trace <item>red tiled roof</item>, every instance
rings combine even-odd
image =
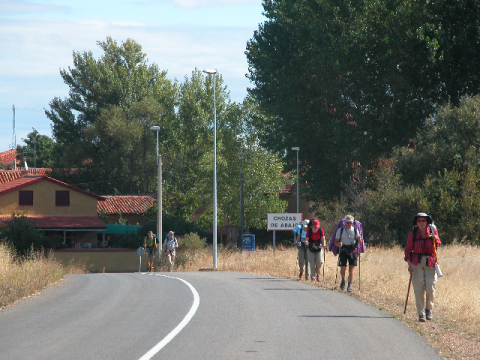
[[[2,184],[16,179],[22,176],[23,168],[21,168],[17,167],[18,170],[6,170],[0,169],[0,184]],[[48,175],[46,174],[52,170],[49,168],[37,168],[36,171],[36,175]],[[27,171],[29,175],[34,175],[35,171],[36,170],[31,168]]]
[[[3,152],[0,152],[0,163],[7,164],[14,164],[15,160],[16,162],[17,153],[15,149],[11,149]]]
[[[85,230],[88,229],[98,230],[107,228],[107,225],[100,219],[96,216],[75,216],[73,217],[26,217],[26,220],[31,223],[35,223],[35,228],[47,230],[60,229],[72,230],[79,229]],[[12,217],[4,217],[0,217],[0,224],[8,221],[12,219]]]
[[[20,171],[14,171],[7,170],[3,171],[0,171],[0,184],[3,184],[9,182],[18,178],[22,176],[21,175]]]
[[[156,195],[133,195],[131,196],[104,196],[105,200],[97,203],[97,210],[99,214],[102,210],[106,214],[117,214],[120,212],[123,214],[142,214],[146,212],[150,208],[151,208],[156,198]]]
[[[82,193],[86,195],[94,197],[101,201],[105,200],[105,198],[75,187],[66,183],[60,181],[49,177],[44,175],[45,176],[40,176],[28,176],[20,177],[14,180],[1,184],[0,185],[0,195],[10,192],[41,181],[49,181],[68,188]]]

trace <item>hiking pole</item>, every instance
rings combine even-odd
[[[339,267],[337,263],[337,270],[335,278],[335,282],[334,291],[337,287],[336,285],[337,281]]]
[[[323,271],[323,282],[325,282],[325,267],[326,263],[325,256],[326,250],[324,248],[324,256]]]
[[[359,292],[361,288],[361,254],[359,251],[359,259],[358,257],[359,261]]]
[[[409,294],[411,286],[412,278],[412,273],[410,273],[410,277],[408,287],[406,299],[405,303],[404,314],[406,313],[408,302]]]

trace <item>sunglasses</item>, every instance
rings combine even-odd
[[[427,222],[427,220],[425,219],[418,219],[417,222]]]

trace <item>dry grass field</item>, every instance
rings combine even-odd
[[[5,244],[0,244],[0,309],[20,299],[37,293],[46,287],[62,278],[67,270],[74,273],[74,269],[66,269],[55,261],[47,260],[41,253],[36,253],[21,259],[16,259],[12,251]]]
[[[406,315],[403,315],[409,277],[406,264],[403,260],[403,251],[400,247],[386,248],[368,248],[366,253],[361,255],[360,266],[356,268],[352,295],[392,315],[418,333],[438,351],[445,359],[480,359],[480,282],[477,278],[480,274],[480,248],[461,245],[439,247],[438,258],[444,274],[438,281],[433,321],[425,323],[418,323],[412,286]],[[295,249],[277,249],[276,253],[269,251],[258,251],[254,253],[230,251],[218,251],[218,271],[248,272],[292,279],[298,279],[298,271]],[[331,289],[335,289],[336,259],[331,253],[326,253],[325,280],[319,283],[307,282],[312,285]],[[188,262],[181,270],[190,271],[212,268],[212,256],[209,251],[197,254],[196,259]],[[340,291],[338,278],[336,291]],[[359,269],[362,276],[359,281]]]

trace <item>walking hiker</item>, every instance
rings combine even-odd
[[[424,213],[419,213],[413,217],[413,229],[409,234],[407,241],[404,260],[408,263],[408,270],[412,277],[412,285],[413,285],[419,322],[424,322],[427,320],[432,320],[437,279],[436,267],[436,247],[441,244],[437,229],[433,224],[432,217]]]
[[[153,262],[155,251],[158,245],[157,239],[155,235],[154,236],[153,231],[149,231],[144,239],[144,243],[143,247],[146,249],[147,261],[147,267],[148,271],[151,271],[153,267]]]
[[[340,287],[343,291],[345,289],[346,281],[346,274],[347,262],[349,267],[347,292],[352,292],[353,274],[360,253],[365,252],[365,245],[363,239],[363,230],[360,222],[354,219],[353,215],[348,215],[339,222],[336,231],[332,237],[329,248],[335,255],[339,254],[338,266],[340,267],[341,278],[342,276]]]
[[[166,255],[167,253],[167,259],[169,268],[169,272],[172,272],[175,260],[176,254],[176,250],[178,247],[178,241],[175,237],[174,235],[174,231],[169,231],[168,236],[165,240],[163,244],[163,250],[164,248]]]
[[[307,234],[308,225],[310,220],[304,220],[302,225],[302,229],[297,234],[297,243],[296,243],[298,251],[299,276],[299,279],[302,279],[305,267],[305,280],[308,280],[309,276],[308,259],[308,255],[307,248],[305,244],[305,238]]]
[[[312,220],[312,228],[307,230],[307,234],[305,238],[305,244],[308,249],[308,262],[310,265],[310,271],[311,281],[320,281],[320,272],[321,268],[324,263],[324,259],[323,255],[324,249],[326,245],[324,231],[320,228],[320,224],[319,220]]]

